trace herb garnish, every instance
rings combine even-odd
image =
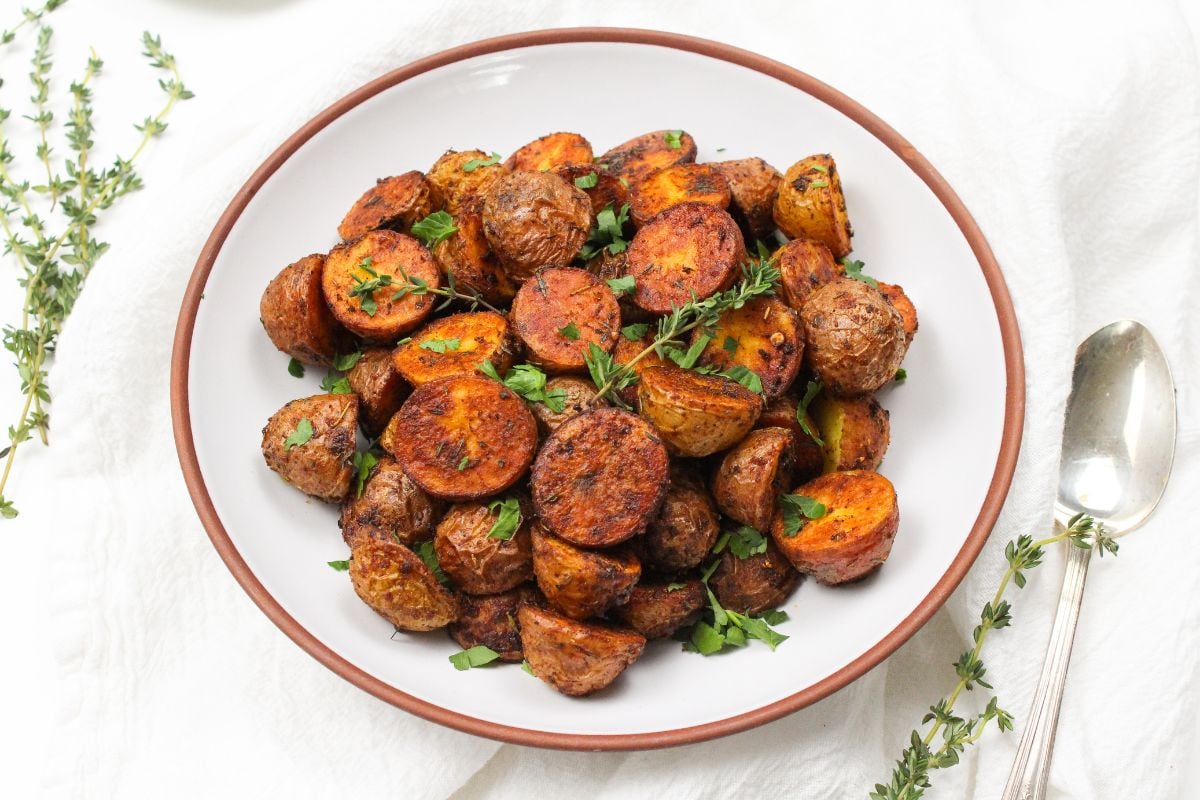
[[[323,391],[332,394],[352,394],[353,390],[346,376],[340,376],[334,371],[329,371],[324,377],[320,385]]]
[[[289,360],[287,370],[290,375],[296,378],[303,378],[305,373],[305,365],[294,357]]]
[[[469,466],[470,462],[470,458],[468,455],[464,455],[456,467],[457,471],[463,471]]]
[[[616,278],[608,279],[605,282],[613,293],[619,297],[623,294],[632,293],[636,287],[636,278],[630,274]]]
[[[579,253],[579,258],[587,262],[606,248],[610,255],[615,255],[625,251],[628,243],[624,235],[624,230],[629,218],[629,203],[623,203],[618,213],[614,211],[611,202],[597,214],[596,224]]]
[[[679,129],[668,131],[663,135],[668,148],[671,149],[681,149],[682,145],[681,138],[684,130]]]
[[[363,355],[361,351],[355,351],[350,353],[336,356],[333,363],[333,369],[344,372],[348,372],[356,365]]]
[[[369,256],[362,259],[358,267],[372,277],[364,279],[355,274],[351,276],[355,284],[350,290],[349,294],[351,298],[358,297],[363,311],[372,318],[378,312],[378,306],[373,293],[381,288],[391,286],[394,278],[389,274],[380,274],[372,267],[373,259]]]
[[[739,559],[743,560],[753,555],[765,553],[767,548],[767,539],[756,529],[748,525],[741,525],[737,530],[724,532],[717,541],[711,551],[714,555],[719,554],[728,548],[731,553]]]
[[[745,647],[748,639],[758,639],[763,641],[773,650],[789,637],[774,630],[771,625],[787,620],[786,613],[778,611],[765,611],[756,618],[723,608],[710,587],[708,581],[720,562],[719,560],[711,563],[702,575],[701,579],[707,593],[709,604],[708,612],[712,622],[706,620],[697,623],[692,629],[689,640],[684,644],[684,650],[707,655],[718,653],[728,646]]]
[[[782,515],[783,527],[783,535],[790,538],[796,535],[808,520],[814,520],[823,517],[827,510],[826,506],[813,498],[804,495],[794,494],[784,494],[779,499],[779,504]]]
[[[666,587],[667,592],[673,592],[685,588],[686,584],[682,582],[669,582]]]
[[[587,189],[596,187],[598,182],[598,173],[594,171],[585,175],[575,178],[574,181],[575,186],[581,189]]]
[[[499,153],[492,152],[490,157],[479,159],[474,159],[468,160],[463,166],[461,171],[470,173],[481,167],[493,166],[499,163],[502,159]]]
[[[477,645],[449,656],[449,660],[456,670],[463,671],[491,663],[499,659],[499,654],[487,646]]]
[[[432,540],[428,540],[418,544],[415,549],[417,555],[440,583],[444,585],[449,585],[449,580],[440,566]]]
[[[649,323],[633,323],[621,328],[621,334],[627,339],[633,341],[639,340],[646,334],[649,329]]]
[[[578,340],[580,337],[580,331],[573,321],[558,330],[558,333],[569,340]]]
[[[497,519],[488,532],[488,537],[506,541],[510,540],[520,527],[523,517],[518,499],[514,497],[508,497],[503,500],[494,501],[488,505],[489,512],[498,514]]]
[[[552,389],[548,393],[545,389],[547,378],[546,374],[533,365],[523,364],[514,366],[502,380],[490,360],[486,360],[477,368],[485,375],[498,381],[530,402],[542,402],[554,413],[560,413],[565,409],[566,391],[560,388]]]
[[[818,446],[824,447],[823,440],[809,423],[807,411],[809,406],[813,400],[821,391],[822,385],[819,381],[809,380],[805,392],[797,406],[796,419],[801,428]]]
[[[310,420],[306,417],[300,419],[296,427],[284,440],[285,451],[289,451],[294,447],[303,445],[310,441],[314,433],[314,429]]]
[[[498,313],[503,313],[499,308],[487,302],[479,292],[470,289],[466,292],[460,292],[457,287],[454,272],[446,273],[447,286],[438,288],[430,287],[427,281],[417,276],[410,276],[401,268],[399,281],[388,283],[399,287],[391,298],[394,302],[409,294],[416,296],[435,295],[447,298],[433,310],[439,311],[445,308],[455,299],[467,301],[472,311],[481,306]]]
[[[411,226],[412,235],[421,239],[430,250],[438,244],[458,231],[453,218],[448,212],[443,210],[434,212]]]
[[[845,256],[841,261],[845,269],[845,277],[860,281],[878,289],[878,282],[873,278],[867,275],[863,274],[864,262],[856,260],[852,260]]]
[[[730,356],[735,355],[739,347],[739,343],[737,339],[726,335],[722,347]]]
[[[355,452],[353,459],[353,465],[355,472],[355,477],[356,497],[362,497],[366,482],[379,462],[375,455],[368,451],[365,452]]]
[[[907,380],[908,374],[906,368],[900,367],[896,372],[894,378],[895,382],[902,382]]]
[[[457,351],[461,343],[461,338],[452,338],[450,339],[436,339],[426,340],[419,343],[418,348],[431,351],[436,353],[443,354],[449,351]]]
[[[350,560],[334,560],[327,562],[327,565],[336,571],[343,572],[348,570],[350,566]]]

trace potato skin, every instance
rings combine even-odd
[[[583,191],[552,174],[539,172],[513,172],[496,181],[485,196],[482,208],[483,227],[486,238],[512,283],[521,284],[541,268],[567,265],[575,258],[590,232],[592,220],[590,199]]]
[[[507,489],[519,479],[533,459],[537,441],[536,423],[523,400],[501,384],[480,375],[444,378],[419,386],[391,420],[380,443],[394,455],[411,479],[429,494],[448,500],[473,500],[491,496]]]
[[[813,402],[810,410],[820,430],[824,445],[823,472],[878,469],[890,441],[890,425],[889,414],[872,395],[849,398],[841,398],[822,393]]]
[[[487,502],[464,503],[453,506],[437,526],[434,544],[439,563],[446,574],[460,590],[468,594],[483,595],[507,591],[532,578],[533,572],[530,539],[532,509],[525,498],[519,498],[522,512],[522,524],[509,540],[493,538],[488,535],[499,514],[490,511]]]
[[[663,211],[682,202],[700,202],[724,209],[728,207],[731,197],[729,185],[722,173],[711,164],[684,163],[671,166],[648,175],[632,186],[629,198],[631,217],[637,226],[642,226]]]
[[[358,497],[352,490],[343,504],[339,523],[345,543],[352,548],[365,539],[399,543],[411,547],[432,537],[436,522],[443,512],[444,504],[428,495],[409,479],[395,459],[383,454],[365,482],[362,495]]]
[[[609,287],[595,275],[576,267],[550,267],[539,270],[519,289],[510,311],[514,330],[526,347],[528,360],[551,374],[587,371],[585,357],[592,343],[607,353],[612,350],[619,334],[620,310],[616,299]],[[571,325],[575,326],[576,338],[571,340],[561,330]]]
[[[363,601],[399,630],[419,632],[444,627],[458,617],[458,604],[454,595],[439,583],[430,570],[414,552],[399,543],[365,539],[354,548],[351,555],[349,572],[354,590]]]
[[[403,233],[409,232],[411,226],[432,212],[432,203],[429,185],[422,172],[410,171],[398,176],[381,178],[359,198],[347,213],[338,228],[339,235],[345,242],[354,239],[372,230],[387,229]]]
[[[433,206],[456,215],[462,211],[479,211],[483,198],[497,180],[508,174],[510,170],[502,164],[481,166],[468,173],[462,168],[471,160],[489,160],[489,154],[481,150],[458,151],[448,150],[434,164],[428,172],[426,178],[429,184]]]
[[[592,174],[596,174],[596,186],[582,189],[587,195],[591,205],[593,220],[604,208],[611,206],[615,212],[619,212],[621,206],[627,202],[629,189],[620,178],[605,169],[600,164],[568,164],[556,168],[551,171],[568,183],[580,187],[575,183],[577,179],[586,177]]]
[[[563,614],[574,619],[584,619],[603,614],[608,608],[625,603],[641,575],[641,565],[636,557],[628,553],[591,551],[577,547],[550,533],[540,524],[534,526],[532,533],[533,553],[533,570],[539,587],[550,604]]]
[[[325,255],[313,254],[305,257],[283,269],[266,287],[260,301],[260,319],[271,341],[279,350],[304,363],[330,367],[338,353],[352,347],[349,336],[327,307],[321,286]]]
[[[708,582],[723,607],[748,615],[754,615],[779,606],[789,597],[799,583],[801,576],[792,566],[774,542],[768,539],[767,551],[741,560],[728,550],[722,551],[719,564]]]
[[[792,385],[801,366],[804,350],[804,338],[799,315],[776,297],[760,297],[748,301],[739,309],[730,310],[721,316],[713,332],[714,336],[700,356],[700,363],[724,372],[738,364],[754,372],[761,380],[764,395],[768,400],[780,396]],[[697,341],[704,332],[698,327],[693,334],[693,341]]]
[[[792,484],[808,480],[822,473],[824,462],[824,450],[800,425],[796,415],[798,403],[796,397],[790,394],[786,394],[769,402],[756,423],[756,428],[782,427],[793,433],[794,451],[793,478]],[[820,436],[819,428],[812,416],[811,411],[806,416],[809,429]]]
[[[874,392],[893,378],[903,359],[906,347],[905,333],[900,315],[878,290],[860,281],[849,279],[840,279],[821,287],[810,296],[801,313],[807,345],[807,362],[827,390],[837,395],[850,396]]]
[[[741,233],[733,219],[722,209],[704,203],[686,202],[667,209],[640,229],[627,249],[626,273],[637,278],[633,299],[638,306],[654,314],[665,314],[695,298],[703,299],[732,286],[738,275],[740,265],[745,259],[745,247]]]
[[[488,647],[498,653],[501,661],[519,664],[523,659],[517,617],[519,605],[528,592],[523,586],[503,593],[488,595],[459,595],[460,612],[457,620],[449,625],[448,632],[463,650],[480,645]]]
[[[793,469],[795,440],[792,432],[785,428],[761,428],[750,432],[744,439],[727,452],[716,472],[713,482],[713,495],[720,510],[728,517],[761,531],[767,530],[776,512],[777,500],[791,484]]]
[[[646,643],[646,638],[632,631],[576,621],[547,609],[526,604],[519,607],[518,618],[523,653],[534,674],[560,692],[569,696],[585,696],[608,686],[641,655]]]
[[[396,286],[384,286],[371,293],[378,309],[372,316],[364,310],[359,296],[352,296],[351,292],[358,283],[373,278],[362,266],[365,259],[370,259],[369,265],[379,276],[388,275],[397,283],[402,282],[401,273],[424,280],[431,288],[441,288],[441,275],[429,251],[417,240],[406,235],[384,230],[375,230],[353,241],[336,246],[327,257],[323,268],[322,287],[325,298],[334,316],[346,328],[369,342],[388,343],[418,326],[433,312],[435,296],[407,294],[395,300]]]
[[[339,503],[348,495],[353,474],[352,461],[356,446],[355,433],[358,421],[359,398],[353,394],[323,394],[290,401],[272,416],[263,429],[262,450],[267,466],[300,491],[325,502]],[[309,419],[314,433],[306,443],[287,448],[285,442],[303,419]]]
[[[676,590],[670,590],[667,584],[639,584],[633,588],[627,601],[613,610],[612,614],[628,627],[649,639],[670,637],[677,630],[696,621],[707,602],[706,594],[702,583],[698,580],[689,580]]]
[[[491,250],[483,230],[482,216],[476,211],[461,210],[454,215],[455,232],[434,247],[433,252],[435,259],[443,271],[454,279],[456,286],[466,293],[475,292],[486,301],[494,305],[507,305],[516,293],[516,287],[510,280]]]
[[[694,568],[702,562],[714,546],[720,534],[720,523],[712,497],[702,483],[683,467],[673,466],[670,475],[670,483],[660,513],[650,524],[644,534],[635,541],[646,565],[662,573],[671,574]]]
[[[844,275],[844,267],[836,261],[825,245],[815,240],[802,238],[792,240],[775,251],[773,256],[780,273],[780,296],[792,308],[800,312],[811,293],[816,289]]]
[[[626,276],[626,265],[627,251],[623,250],[616,254],[609,253],[605,247],[601,252],[588,261],[586,266],[587,270],[605,282],[609,280]],[[621,314],[621,321],[622,325],[639,322],[652,322],[656,316],[636,305],[629,293],[622,293],[617,298]]]
[[[808,521],[795,536],[784,536],[782,514],[777,516],[771,527],[772,537],[783,553],[799,571],[811,575],[821,583],[832,585],[844,583],[864,577],[887,559],[899,525],[899,512],[894,488],[888,479],[874,471],[847,471],[826,474],[796,488],[793,493],[811,497],[826,505],[827,513],[819,519]]]
[[[505,166],[514,171],[552,171],[559,167],[570,165],[591,165],[593,158],[592,145],[582,135],[575,133],[559,132],[545,135],[523,146],[513,153],[505,162]]]
[[[731,214],[752,239],[768,240],[776,227],[773,217],[774,206],[782,179],[781,173],[762,159],[756,157],[714,163],[710,166],[718,170],[726,180],[731,190]]]
[[[640,414],[650,422],[674,454],[690,457],[701,457],[726,449],[742,439],[753,426],[762,410],[763,404],[761,396],[733,381],[717,375],[703,375],[692,371],[664,365],[644,370],[637,385]]]
[[[397,346],[391,353],[391,362],[397,372],[414,387],[442,378],[476,374],[485,360],[490,361],[501,376],[513,365],[520,350],[520,345],[505,316],[494,312],[467,312],[436,319],[418,331],[406,342]],[[439,341],[444,353],[426,346]],[[458,343],[457,348],[452,349],[448,343]]]
[[[850,252],[853,232],[848,217],[839,173],[832,157],[825,153],[804,158],[792,165],[785,174],[780,186],[773,213],[778,228],[789,238],[805,237],[824,243],[836,259],[841,259]]]
[[[618,338],[613,353],[614,362],[620,365],[628,364],[654,342],[655,334],[655,328],[652,324],[643,336],[635,340],[631,340],[622,333]],[[644,371],[655,366],[671,365],[673,363],[658,355],[656,351],[651,351],[631,366],[631,370],[640,378]],[[638,390],[636,383],[619,391],[619,395],[624,402],[632,407],[636,408]]]
[[[652,173],[677,164],[695,162],[697,150],[693,137],[684,131],[680,132],[678,149],[669,146],[667,136],[670,130],[658,130],[638,136],[609,150],[600,156],[598,163],[627,182],[631,186]]]
[[[365,347],[359,359],[346,375],[352,391],[360,397],[360,421],[365,432],[370,436],[378,436],[409,394],[410,386],[393,367],[389,349],[381,347]]]
[[[537,514],[549,530],[569,542],[584,547],[599,547],[617,544],[642,531],[657,512],[667,489],[668,479],[668,458],[666,449],[651,425],[632,413],[605,406],[568,419],[549,436],[538,455],[531,473],[531,489]]]
[[[547,394],[559,390],[565,392],[564,406],[562,412],[555,412],[546,403],[534,403],[529,406],[537,421],[539,430],[543,436],[547,436],[567,420],[588,410],[592,401],[596,394],[596,388],[590,380],[569,376],[561,376],[548,379],[545,388]]]
[[[901,317],[906,339],[906,345],[910,345],[918,329],[918,319],[915,307],[900,285],[879,282],[879,290],[898,312]]]

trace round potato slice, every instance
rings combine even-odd
[[[561,392],[562,411],[555,411],[548,402],[531,403],[531,409],[538,423],[539,429],[543,436],[549,435],[567,420],[588,410],[591,406],[596,394],[596,387],[590,380],[567,376],[560,376],[548,380],[544,389],[548,396],[554,396]]]
[[[711,166],[718,170],[726,180],[731,190],[731,214],[751,238],[767,240],[775,230],[776,226],[773,217],[773,210],[782,178],[780,172],[759,157],[713,163]]]
[[[627,601],[613,610],[612,615],[633,630],[649,639],[669,637],[679,629],[696,621],[707,602],[706,594],[702,583],[697,579],[680,583],[660,584],[640,584],[634,587]]]
[[[825,505],[826,513],[821,518],[809,520],[792,536],[787,536],[782,514],[778,514],[771,528],[772,538],[795,567],[824,584],[841,584],[864,577],[887,559],[900,522],[895,489],[888,479],[874,471],[849,471],[826,474],[796,488],[793,493],[807,496]]]
[[[631,217],[638,226],[644,225],[664,210],[684,202],[698,202],[724,209],[728,207],[731,197],[729,185],[720,171],[710,164],[685,163],[671,166],[648,175],[633,186],[629,200]]]
[[[660,130],[641,135],[611,149],[598,158],[598,164],[623,179],[631,186],[652,173],[680,163],[694,162],[697,154],[696,144],[692,136],[681,130]]]
[[[637,279],[633,299],[640,307],[655,314],[665,314],[693,299],[704,299],[731,286],[738,276],[739,266],[745,259],[745,248],[741,233],[733,219],[723,209],[703,203],[688,202],[669,208],[640,229],[628,247],[625,272]]]
[[[531,488],[537,514],[549,530],[571,543],[584,547],[601,547],[620,543],[642,531],[658,510],[668,485],[668,456],[661,440],[649,424],[635,415],[615,408],[599,408],[569,419],[550,435],[535,461],[531,475]]]
[[[262,451],[267,465],[287,482],[306,494],[326,502],[339,503],[348,495],[353,474],[352,461],[355,450],[359,403],[358,396],[351,394],[322,394],[289,402],[272,416],[263,430]]]
[[[458,614],[458,604],[454,595],[439,583],[431,571],[413,551],[399,543],[365,539],[352,550],[349,572],[354,590],[363,601],[398,630],[409,631],[427,631],[444,627],[455,620]]]
[[[390,350],[382,347],[366,347],[346,376],[351,389],[360,398],[360,421],[365,432],[370,436],[378,436],[409,394],[410,386],[393,367]]]
[[[560,166],[552,171],[564,180],[587,193],[591,206],[593,219],[607,207],[611,207],[615,214],[628,199],[628,188],[621,179],[597,164],[571,164]]]
[[[824,462],[824,451],[813,435],[820,437],[820,429],[810,413],[806,413],[807,432],[797,418],[797,399],[788,393],[769,402],[756,423],[756,428],[782,427],[793,433],[794,453],[793,477],[789,485],[808,480],[822,473]]]
[[[417,388],[389,423],[381,442],[399,461],[410,478],[431,495],[449,500],[471,500],[491,496],[507,489],[519,479],[533,459],[537,441],[536,423],[525,402],[500,383],[481,376],[458,376],[432,381]]]
[[[518,498],[523,521],[507,539],[490,535],[500,517],[500,509],[492,510],[488,503],[466,503],[453,506],[438,525],[434,544],[439,563],[446,574],[462,591],[471,594],[492,594],[507,591],[533,577],[530,538],[532,509],[526,499]]]
[[[589,235],[592,222],[590,199],[583,191],[552,174],[539,172],[514,172],[503,177],[490,187],[482,205],[482,217],[485,236],[511,281],[520,285],[541,268],[570,264]]]
[[[783,604],[800,582],[801,577],[774,543],[768,540],[766,551],[743,559],[739,558],[727,549],[720,555],[720,562],[708,583],[722,606],[742,614],[755,615]]]
[[[533,570],[539,587],[551,605],[571,618],[582,619],[603,614],[607,609],[625,602],[641,574],[641,566],[637,558],[628,553],[590,551],[579,548],[546,531],[542,525],[535,525],[532,532],[533,552]]]
[[[483,361],[490,361],[499,374],[503,375],[513,364],[519,351],[519,343],[513,334],[506,316],[493,312],[473,312],[457,314],[434,320],[396,348],[391,355],[391,361],[398,373],[415,387],[441,378],[476,374]]]
[[[901,317],[906,339],[906,344],[910,345],[918,329],[918,321],[916,309],[910,299],[899,285],[879,282],[878,287],[880,291],[898,312]]]
[[[648,420],[673,452],[686,457],[701,457],[726,449],[742,439],[754,425],[763,407],[762,396],[733,381],[717,375],[706,375],[672,366],[658,366],[644,370],[637,385],[640,414]]]
[[[669,486],[660,512],[641,537],[635,540],[645,565],[661,573],[671,574],[694,568],[702,562],[712,549],[720,535],[720,523],[712,497],[702,483],[688,470],[679,466],[677,462],[671,469]]]
[[[586,267],[588,271],[607,283],[609,280],[621,278],[626,275],[626,259],[627,249],[615,254],[609,252],[607,248],[602,248],[599,254],[588,261]],[[632,298],[631,293],[621,292],[617,297],[618,303],[621,313],[622,324],[650,322],[654,320],[656,316],[636,305]]]
[[[587,271],[572,267],[553,267],[540,270],[523,284],[512,304],[511,315],[515,331],[526,347],[528,360],[550,373],[584,372],[587,368],[585,357],[591,344],[608,353],[615,346],[620,326],[620,311],[616,298],[605,283]]]
[[[585,696],[608,686],[641,655],[646,643],[646,638],[635,632],[573,620],[563,615],[531,605],[522,605],[517,613],[524,656],[534,674],[560,692],[570,696]]]
[[[516,287],[510,280],[491,250],[483,231],[482,218],[478,212],[460,210],[454,217],[456,231],[434,247],[433,252],[435,259],[445,273],[453,278],[457,288],[466,294],[475,293],[492,305],[507,305],[516,293]]]
[[[812,404],[811,410],[823,440],[823,468],[825,472],[878,469],[890,441],[890,425],[889,414],[872,395],[849,398],[840,398],[822,392]]]
[[[305,257],[283,269],[267,286],[260,300],[260,320],[273,344],[281,351],[304,363],[329,367],[338,353],[351,348],[350,337],[337,321],[325,301],[321,285],[325,257],[322,253]]]
[[[775,264],[780,273],[780,294],[785,303],[797,311],[802,309],[809,296],[815,289],[844,275],[844,267],[836,261],[825,245],[812,239],[793,239],[774,252]]]
[[[444,508],[444,504],[428,495],[411,480],[392,457],[382,455],[364,483],[361,494],[351,493],[343,505],[339,522],[345,542],[352,548],[365,539],[399,543],[411,547],[433,536],[436,523]]]
[[[793,434],[787,428],[763,428],[752,431],[726,454],[717,470],[713,483],[713,495],[719,508],[728,517],[761,531],[766,531],[776,513],[777,499],[791,485],[795,443]]]
[[[433,210],[429,185],[420,171],[410,171],[398,176],[379,179],[375,185],[364,193],[345,216],[338,229],[339,236],[346,241],[352,240],[372,230],[385,229],[407,233],[413,224],[421,220]]]
[[[397,290],[406,283],[405,276],[422,280],[432,289],[440,288],[441,278],[438,268],[428,250],[417,239],[390,231],[370,231],[355,241],[336,246],[327,257],[323,269],[322,286],[326,301],[337,320],[350,331],[370,342],[388,343],[421,324],[433,311],[435,297],[429,294],[419,295],[407,293],[397,297]]]
[[[858,280],[840,279],[819,288],[810,296],[800,315],[804,327],[808,363],[827,390],[837,395],[850,396],[874,392],[893,378],[906,353],[906,337],[901,316],[878,290]]]
[[[552,171],[559,167],[570,165],[591,165],[594,156],[591,145],[586,138],[577,133],[559,132],[545,135],[515,151],[505,162],[505,166],[514,171]]]
[[[524,587],[493,595],[463,595],[459,596],[460,612],[457,620],[449,625],[448,631],[453,639],[465,650],[479,645],[488,647],[497,653],[501,662],[520,663],[523,657],[517,620],[518,609],[522,600],[529,592]]]
[[[836,259],[841,259],[850,252],[853,232],[848,217],[839,174],[832,157],[826,154],[818,154],[802,159],[791,166],[784,175],[772,214],[778,227],[789,238],[810,238],[825,244]]]
[[[452,214],[457,214],[461,211],[479,211],[484,197],[496,181],[510,172],[503,164],[493,162],[492,158],[482,150],[456,151],[448,150],[431,167],[426,177],[430,187],[432,204],[437,209],[442,209]]]
[[[739,309],[734,309],[722,314],[711,334],[711,338],[700,357],[700,364],[725,372],[739,366],[748,369],[760,379],[764,396],[769,400],[782,395],[793,383],[802,363],[804,348],[803,332],[797,312],[775,297],[759,297],[748,301]],[[698,327],[693,334],[693,342],[708,334]]]

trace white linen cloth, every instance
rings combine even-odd
[[[1053,798],[1183,798],[1200,707],[1195,678],[1200,644],[1200,550],[1193,541],[1198,480],[1196,370],[1200,355],[1197,187],[1200,180],[1200,72],[1188,22],[1174,4],[922,4],[666,2],[443,3],[131,0],[119,5],[74,3],[54,15],[62,64],[83,42],[99,45],[124,84],[141,79],[132,51],[143,27],[161,33],[198,97],[181,107],[143,165],[147,188],[112,213],[101,237],[111,243],[64,332],[53,371],[55,440],[49,452],[27,447],[14,489],[24,514],[5,534],[24,536],[53,589],[54,624],[65,684],[45,783],[51,797],[612,797],[861,797],[886,778],[911,729],[953,682],[951,663],[966,646],[982,603],[994,590],[1008,539],[1050,529],[1062,414],[1076,343],[1091,330],[1120,316],[1144,320],[1166,347],[1179,387],[1181,437],[1173,484],[1152,523],[1123,543],[1120,558],[1094,562],[1058,735]],[[1023,331],[1029,392],[1025,440],[1008,504],[979,562],[941,612],[893,657],[844,691],[783,720],[738,736],[680,749],[636,754],[560,753],[500,745],[423,722],[353,688],[298,649],[255,608],[222,565],[193,512],[180,475],[170,431],[168,377],[171,340],[184,287],[206,235],[242,181],[285,136],[342,94],[391,68],[453,45],[502,32],[591,24],[663,28],[726,41],[797,66],[865,103],[915,144],[954,186],[980,224],[1003,267]],[[1003,705],[1018,717],[1016,734],[988,733],[957,768],[935,773],[934,797],[995,798],[1004,782],[1039,670],[1061,572],[1060,553],[1054,553],[1015,600],[1016,624],[991,638],[984,656]],[[151,95],[115,98],[101,81],[97,104],[115,110],[98,121],[105,130],[150,105]],[[580,99],[609,114],[596,87],[581,87]]]

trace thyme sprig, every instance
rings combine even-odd
[[[1013,716],[998,706],[998,697],[991,696],[982,712],[974,716],[959,716],[954,713],[955,704],[964,691],[971,691],[977,686],[993,688],[985,679],[986,669],[980,653],[990,632],[1009,626],[1012,620],[1012,605],[1003,598],[1010,582],[1021,588],[1025,587],[1028,572],[1041,564],[1047,547],[1063,541],[1084,549],[1096,548],[1101,556],[1106,552],[1117,555],[1118,543],[1093,518],[1084,514],[1078,514],[1071,518],[1062,533],[1037,540],[1025,534],[1008,543],[1005,553],[1008,566],[991,601],[985,603],[973,635],[973,647],[961,655],[953,665],[959,679],[950,694],[930,707],[921,724],[930,726],[923,736],[918,730],[912,730],[909,743],[895,764],[890,784],[877,784],[869,796],[871,800],[918,800],[930,786],[930,772],[957,764],[966,747],[978,741],[993,720],[1000,731],[1013,730]],[[934,747],[935,738],[940,731],[942,740]]]
[[[388,286],[398,287],[392,298],[393,302],[409,294],[417,296],[433,294],[444,297],[444,301],[436,307],[434,311],[439,311],[449,306],[455,299],[467,302],[472,312],[481,306],[493,312],[504,313],[501,309],[487,302],[480,293],[472,289],[461,291],[456,283],[453,273],[447,272],[447,285],[443,287],[432,287],[423,279],[418,276],[410,276],[402,269],[399,275],[400,281],[389,278]]]

